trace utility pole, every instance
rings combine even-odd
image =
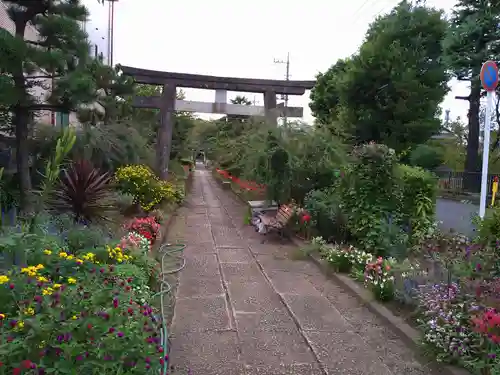
[[[108,13],[108,65],[113,66],[114,44],[114,13],[115,9],[114,4],[119,0],[107,0],[109,4]]]
[[[274,63],[277,64],[286,64],[286,81],[289,81],[290,75],[290,56],[288,52],[286,61],[274,59]],[[287,127],[287,118],[288,98],[288,94],[286,94],[281,96],[281,99],[284,100],[284,127]]]

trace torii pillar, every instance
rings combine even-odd
[[[172,82],[168,82],[163,85],[163,89],[161,98],[160,115],[160,124],[157,135],[156,158],[157,165],[156,166],[158,176],[163,180],[166,180],[168,176],[168,168],[172,146],[172,139],[174,123],[174,118],[176,98],[176,85]]]

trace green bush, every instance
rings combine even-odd
[[[402,198],[399,210],[401,214],[403,224],[408,226],[412,239],[417,240],[427,233],[434,223],[435,219],[436,192],[437,190],[437,180],[433,174],[421,168],[404,165],[399,165],[397,168],[398,177]]]
[[[305,199],[305,207],[307,211],[311,216],[311,223],[314,227],[318,235],[331,241],[339,242],[343,242],[348,239],[348,232],[346,224],[347,224],[345,215],[341,212],[340,205],[340,198],[335,186],[334,187],[318,190],[313,190],[308,193]]]
[[[429,170],[433,170],[443,164],[443,152],[439,149],[426,144],[421,144],[416,147],[409,155],[409,160],[412,166],[420,167]]]
[[[385,240],[380,234],[383,224],[389,222],[395,225],[399,224],[401,220],[398,210],[400,203],[400,191],[395,174],[396,162],[396,156],[394,151],[386,146],[372,143],[355,148],[353,152],[353,161],[347,168],[344,178],[339,181],[339,196],[341,200],[340,208],[346,215],[348,228],[361,248],[378,255],[385,256],[389,250]]]

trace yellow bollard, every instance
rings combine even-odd
[[[497,176],[495,176],[493,180],[492,189],[492,196],[491,207],[495,206],[494,205],[495,200],[498,189],[499,180]]]

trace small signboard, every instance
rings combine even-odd
[[[495,62],[490,60],[484,63],[481,69],[480,77],[483,88],[487,91],[494,91],[497,87],[499,79],[498,71],[498,67]]]

